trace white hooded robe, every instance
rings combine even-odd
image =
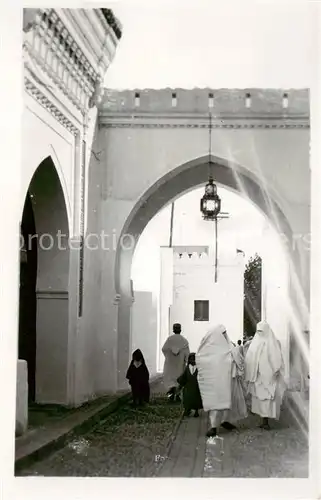
[[[279,419],[280,413],[280,408],[285,390],[284,375],[284,365],[280,343],[275,336],[267,322],[258,322],[257,331],[245,357],[245,378],[248,385],[248,391],[251,396],[252,403],[252,412],[263,417]]]
[[[196,365],[198,369],[198,379],[204,410],[210,412],[211,427],[217,427],[225,421],[232,423],[247,417],[247,410],[240,378],[242,376],[244,367],[243,358],[238,348],[231,343],[228,338],[222,334],[227,331],[223,325],[219,325],[209,331],[202,341],[196,355]]]
[[[182,374],[187,364],[189,353],[190,355],[189,344],[186,338],[180,334],[173,334],[168,337],[163,346],[162,351],[165,357],[165,360],[163,372],[163,381],[166,391],[172,388],[178,386],[177,380]]]

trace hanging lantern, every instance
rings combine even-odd
[[[205,187],[205,193],[202,198],[200,202],[200,209],[203,215],[204,220],[210,220],[214,221],[219,213],[221,208],[221,200],[217,193],[217,187],[214,182],[212,177],[210,177],[208,182]]]

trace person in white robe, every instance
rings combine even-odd
[[[240,352],[243,357],[244,357],[244,351],[243,347],[242,342],[241,340],[238,340],[237,344]]]
[[[203,409],[209,412],[209,416],[211,427],[207,433],[207,437],[212,437],[216,436],[218,427],[221,426],[228,430],[232,430],[236,428],[234,424],[239,420],[247,417],[247,411],[241,379],[244,369],[244,360],[238,347],[233,346],[227,335],[225,326],[221,325],[217,325],[210,330],[202,340],[196,355],[196,364],[198,371],[198,381],[203,404]]]
[[[179,400],[179,393],[177,380],[183,373],[188,361],[188,357],[190,353],[189,344],[186,338],[181,333],[181,325],[177,323],[173,325],[173,334],[168,337],[164,344],[162,349],[165,359],[163,374],[163,383],[171,401],[175,399]]]
[[[245,379],[248,385],[248,392],[251,396],[251,412],[262,417],[263,421],[260,427],[270,429],[268,418],[272,418],[278,420],[280,415],[280,410],[286,386],[284,380],[284,363],[282,354],[281,345],[266,320],[258,323],[255,335],[247,352],[245,359]]]

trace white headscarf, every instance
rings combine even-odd
[[[231,344],[227,336],[222,335],[227,331],[224,325],[217,325],[208,332],[202,340],[196,355],[196,365],[198,369],[198,380],[204,408],[205,411],[213,410],[228,409],[231,407],[231,375],[232,363]]]
[[[273,393],[274,390],[276,373],[281,371],[283,364],[283,360],[280,342],[276,338],[272,330],[266,321],[258,322],[256,333],[247,352],[245,359],[245,379],[249,382],[255,382],[257,378],[258,372],[260,372],[260,377],[266,389],[270,388]]]

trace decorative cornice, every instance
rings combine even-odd
[[[75,97],[73,92],[65,84],[55,73],[51,68],[50,65],[42,64],[42,60],[34,53],[33,53],[31,48],[27,41],[23,44],[23,48],[37,66],[41,68],[41,69],[50,80],[53,84],[54,87],[58,87],[62,92],[82,115],[85,113],[85,106],[81,105],[80,101]],[[26,60],[25,63],[25,68],[30,70],[30,66]]]
[[[64,54],[60,54],[68,57],[67,61],[71,66],[75,66],[76,70],[89,80],[93,87],[99,75],[90,63],[77,44],[57,14],[54,9],[44,9],[39,25],[43,28],[45,36],[48,30],[50,33],[51,42],[56,42],[59,48]]]
[[[102,86],[104,75],[114,55],[117,44],[116,30],[118,34],[119,27],[116,19],[110,11],[108,17],[113,26],[110,25],[100,9],[57,9],[43,8],[41,9],[25,9],[24,16],[24,42],[23,47],[26,53],[83,115],[92,107],[99,103],[103,94]]]
[[[44,93],[40,91],[32,81],[25,76],[24,82],[26,91],[43,107],[61,124],[74,135],[76,136],[79,131],[71,121],[54,105]]]
[[[84,55],[65,26],[60,19],[54,9],[39,9],[35,22],[34,29],[29,33],[23,44],[24,49],[37,64],[49,77],[54,83],[70,100],[78,110],[84,113],[88,105],[89,100],[95,91],[96,83],[100,79],[100,75],[95,70]]]
[[[240,123],[235,120],[228,119],[230,120],[221,120],[216,122],[212,122],[211,129],[310,129],[309,121],[297,120],[280,120],[270,121],[262,119],[255,121],[248,120]],[[163,129],[200,129],[209,128],[209,124],[200,123],[196,122],[192,123],[185,123],[187,122],[177,123],[168,121],[164,123],[152,123],[144,122],[146,123],[132,121],[122,122],[112,122],[102,121],[100,118],[99,123],[99,128],[114,128]]]
[[[114,15],[112,9],[103,8],[99,9],[102,13],[104,18],[108,24],[113,30],[115,34],[117,39],[120,40],[122,36],[122,29],[121,25],[119,21]]]

